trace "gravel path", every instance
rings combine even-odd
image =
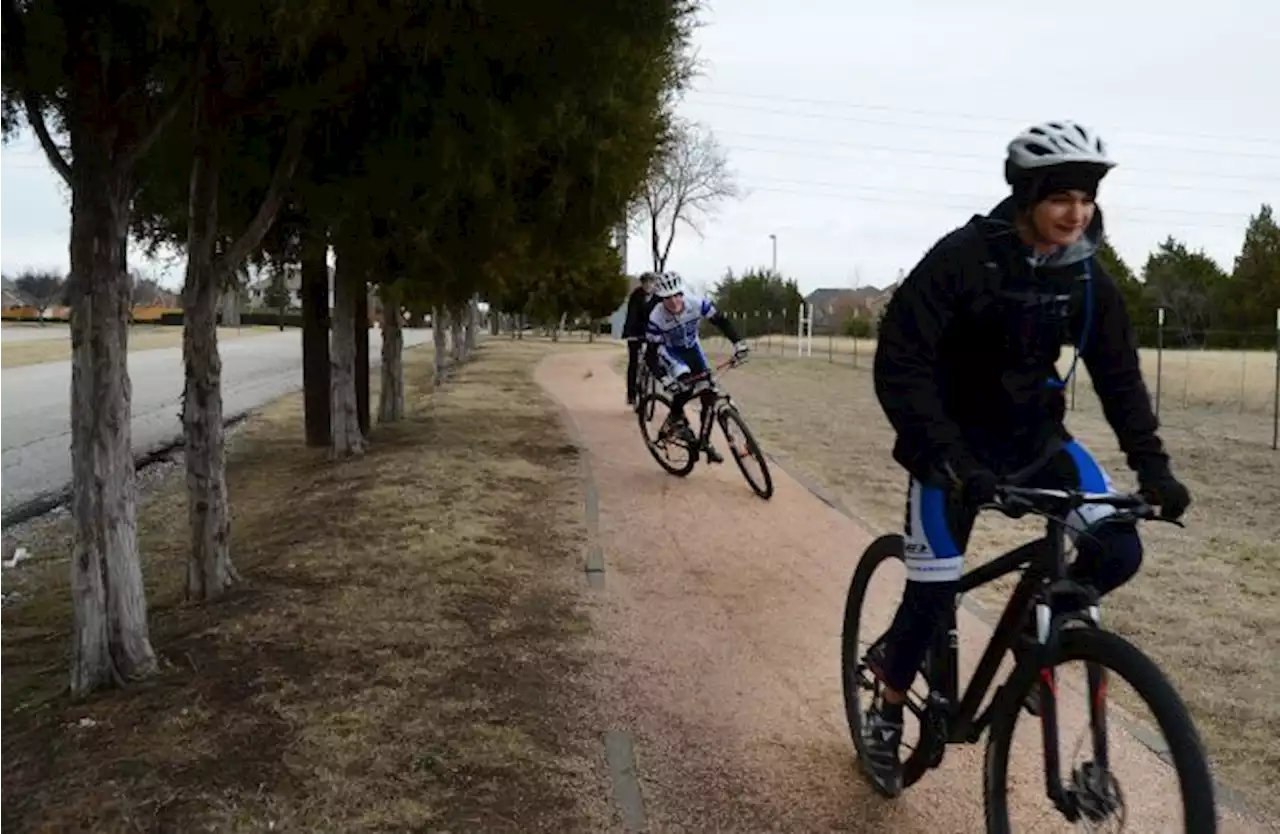
[[[735,466],[698,466],[688,478],[674,478],[661,471],[640,442],[633,414],[624,406],[622,381],[612,369],[613,352],[583,351],[550,355],[537,369],[538,382],[565,406],[587,451],[599,505],[598,541],[605,564],[605,586],[594,592],[594,664],[588,676],[598,698],[600,730],[627,734],[633,745],[647,831],[881,832],[941,834],[982,831],[982,746],[951,747],[942,766],[893,803],[877,797],[857,772],[843,712],[839,674],[840,631],[846,587],[870,533],[820,501],[775,465],[776,495],[767,503],[753,496]],[[1114,725],[1113,757],[1130,803],[1130,831],[1181,831],[1181,817],[1158,805],[1175,791],[1169,770],[1145,747]],[[1062,824],[1035,824],[1045,809],[1039,772],[1027,769],[1014,790],[1034,802],[1018,831],[1068,831]],[[991,634],[984,622],[960,609],[961,658],[966,675]],[[1266,831],[1225,811],[1222,831]],[[1020,722],[1017,741],[1035,740],[1029,722]],[[1034,763],[1040,752],[1020,750],[1015,762]]]

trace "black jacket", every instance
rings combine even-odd
[[[624,325],[622,333],[624,338],[634,338],[641,339],[645,337],[646,328],[650,312],[659,300],[656,296],[650,296],[646,294],[642,287],[636,287],[629,296]]]
[[[881,320],[874,366],[875,393],[898,435],[893,457],[918,478],[928,480],[948,465],[958,472],[978,464],[1004,472],[1031,463],[1055,437],[1066,438],[1064,391],[1056,365],[1065,344],[1068,360],[1082,344],[1080,356],[1131,467],[1140,472],[1162,472],[1169,466],[1141,371],[1131,322],[1116,284],[1094,256],[1103,229],[1100,209],[1082,240],[1037,266],[1015,230],[1012,200],[1005,200],[986,217],[977,216],[936,243],[894,293]]]

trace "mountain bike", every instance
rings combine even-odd
[[[1126,807],[1117,775],[1111,771],[1108,743],[1107,684],[1110,673],[1123,678],[1149,707],[1168,746],[1166,758],[1176,772],[1181,797],[1164,800],[1180,803],[1187,833],[1211,834],[1217,830],[1214,790],[1203,746],[1184,703],[1156,664],[1127,640],[1101,628],[1098,595],[1092,587],[1067,578],[1066,517],[1071,511],[1090,504],[1117,508],[1103,523],[1163,520],[1140,495],[1002,486],[995,502],[982,509],[997,509],[1014,519],[1030,513],[1047,519],[1046,535],[966,573],[959,581],[957,596],[1018,570],[1024,571],[963,694],[959,689],[956,608],[950,606],[921,667],[927,694],[908,693],[905,706],[919,721],[920,739],[903,762],[903,785],[907,787],[941,764],[947,744],[975,744],[988,729],[983,777],[987,832],[1010,832],[1009,761],[1014,726],[1028,698],[1037,699],[1046,794],[1063,818],[1096,831],[1103,824],[1124,826]],[[847,719],[860,762],[865,764],[863,692],[878,698],[882,684],[868,666],[868,656],[878,657],[886,635],[882,633],[865,652],[860,651],[860,619],[874,572],[890,560],[904,560],[904,537],[895,533],[877,538],[863,554],[848,591],[842,638],[842,678]],[[1074,769],[1064,783],[1060,769],[1056,666],[1069,661],[1085,662],[1092,760]],[[984,710],[980,711],[1004,654],[1015,649],[1015,667]]]
[[[720,387],[712,371],[708,370],[690,377],[687,381],[693,392],[689,405],[697,398],[702,405],[699,432],[693,437],[685,424],[676,425],[671,412],[671,398],[657,390],[657,380],[652,380],[653,389],[638,398],[637,410],[642,437],[652,456],[668,473],[683,477],[692,471],[705,444],[709,441],[713,424],[718,424],[725,436],[736,464],[751,488],[758,496],[766,500],[772,497],[774,489],[770,470],[765,456],[727,391]],[[652,432],[653,419],[658,403],[664,406],[666,416],[656,432]],[[714,367],[715,373],[742,365],[744,358],[733,358]],[[759,467],[758,474],[748,470],[748,461]],[[685,456],[681,462],[672,461],[672,453]]]

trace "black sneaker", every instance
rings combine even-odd
[[[867,715],[861,731],[864,748],[863,766],[874,787],[886,796],[893,798],[900,796],[903,790],[902,777],[902,766],[899,756],[899,750],[903,733],[903,724],[901,716],[901,704],[897,708],[897,714],[892,716],[893,708],[889,708],[890,714],[886,714],[886,704],[878,698]]]
[[[704,445],[703,450],[709,463],[720,464],[724,462],[724,459],[716,449],[712,443],[709,441]]]

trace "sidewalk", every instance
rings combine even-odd
[[[632,741],[645,823],[648,831],[969,832],[982,831],[982,745],[949,748],[945,763],[893,803],[874,794],[857,771],[843,711],[839,671],[841,621],[848,582],[870,535],[774,466],[775,496],[769,503],[754,497],[735,466],[699,467],[686,479],[669,476],[654,463],[640,440],[634,416],[624,405],[622,381],[612,369],[612,351],[553,354],[538,367],[537,381],[567,408],[588,455],[599,507],[598,545],[603,553],[605,585],[596,595],[593,679],[604,728],[622,732]],[[1113,724],[1113,757],[1130,804],[1130,824],[1148,832],[1181,830],[1180,809],[1137,807],[1164,802],[1175,792],[1171,771],[1149,750]],[[963,608],[959,611],[963,669],[970,671],[990,635],[989,627]],[[1016,789],[1035,801],[1020,830],[1068,830],[1064,823],[1029,824],[1047,811],[1039,770],[1028,769]],[[1265,831],[1220,808],[1223,832]],[[1036,749],[1019,751],[1013,766],[1039,760]],[[1017,740],[1035,740],[1028,722],[1020,722]],[[1067,721],[1070,740],[1080,733]]]

